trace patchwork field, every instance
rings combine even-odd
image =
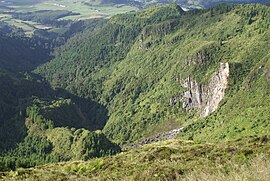
[[[48,26],[48,24],[44,24],[31,21],[27,21],[15,18],[13,16],[14,13],[21,13],[23,14],[49,10],[54,11],[68,11],[73,13],[60,18],[57,20],[80,20],[96,18],[107,18],[113,15],[138,10],[136,7],[123,4],[102,3],[99,1],[93,1],[86,2],[79,0],[66,0],[58,1],[54,0],[44,1],[33,1],[31,0],[22,2],[17,0],[13,0],[9,1],[0,1],[0,20],[8,23],[15,26],[23,29],[27,35],[31,35],[35,29],[49,29],[57,27]]]
[[[70,19],[75,20],[73,19],[89,18],[93,16],[101,16],[105,17],[114,15],[115,14],[122,13],[134,10],[137,10],[137,8],[131,6],[125,5],[106,4],[102,4],[94,3],[96,4],[85,3],[81,1],[77,0],[68,0],[58,1],[52,0],[54,1],[46,1],[36,4],[31,5],[31,6],[27,5],[23,5],[11,6],[13,8],[17,11],[20,12],[30,12],[42,10],[66,10],[71,11],[75,13],[80,13],[80,15],[72,16],[64,18],[66,19]]]

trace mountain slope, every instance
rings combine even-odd
[[[212,180],[235,180],[236,178],[242,180],[269,180],[269,162],[270,158],[269,147],[269,137],[263,137],[259,138],[244,138],[239,140],[214,144],[197,144],[193,142],[187,142],[175,140],[148,145],[119,154],[115,156],[89,160],[88,162],[79,161],[62,163],[46,165],[29,169],[19,169],[15,172],[3,173],[0,176],[5,180],[11,179],[18,180],[56,180],[122,180]]]
[[[47,163],[71,160],[74,159],[87,159],[106,155],[110,155],[120,151],[120,147],[111,142],[98,130],[103,128],[107,120],[107,109],[95,102],[75,96],[61,89],[52,89],[48,83],[38,76],[30,73],[24,72],[32,69],[45,60],[44,57],[48,57],[48,48],[45,48],[43,42],[38,42],[39,39],[34,39],[27,38],[18,34],[14,34],[10,26],[11,31],[1,32],[0,41],[6,43],[1,45],[0,68],[0,144],[0,171],[8,170],[20,167],[28,167]]]
[[[269,97],[270,83],[269,78],[270,58],[269,53],[259,61],[251,70],[239,86],[239,90],[236,94],[231,94],[231,98],[226,98],[224,104],[219,111],[213,114],[204,120],[199,120],[193,124],[190,125],[180,133],[180,137],[198,140],[206,140],[231,139],[238,138],[242,136],[249,135],[256,135],[269,134],[269,122],[270,118],[269,114],[270,96]]]
[[[61,48],[54,60],[38,68],[36,72],[45,77],[53,86],[63,88],[79,96],[92,99],[107,107],[109,118],[103,130],[108,137],[118,142],[130,142],[162,132],[189,125],[182,136],[186,138],[212,141],[226,138],[227,132],[232,132],[228,138],[236,136],[269,134],[269,85],[268,75],[269,69],[268,63],[269,45],[269,7],[264,5],[221,5],[205,10],[196,10],[188,12],[184,12],[174,4],[166,7],[154,7],[141,11],[113,17],[100,29],[92,34],[85,32],[76,36]],[[216,133],[206,138],[201,136],[208,127],[217,128]],[[233,132],[233,125],[241,124],[241,119],[250,123],[237,126]],[[260,72],[260,78],[254,79],[254,72]],[[240,111],[247,114],[236,117],[235,114]],[[252,126],[256,121],[263,113],[257,126]],[[243,100],[235,103],[235,99]],[[198,137],[192,135],[198,132]],[[264,132],[258,131],[263,127]],[[228,111],[233,107],[235,111]]]
[[[110,155],[120,151],[119,147],[111,142],[99,131],[92,132],[98,129],[102,129],[107,119],[105,108],[91,101],[82,99],[59,90],[54,90],[40,80],[37,80],[28,75],[6,72],[1,72],[0,79],[0,88],[1,92],[0,99],[0,109],[1,113],[0,120],[0,171],[18,168],[34,166],[47,163],[71,160],[76,159],[82,159],[86,160],[93,157],[98,157],[106,155]]]
[[[233,178],[236,173],[228,170],[236,170],[237,165],[246,163],[244,170],[253,170],[253,164],[262,163],[267,167],[269,158],[268,149],[270,122],[269,105],[270,76],[269,53],[270,22],[269,5],[221,5],[208,9],[185,12],[175,4],[163,7],[154,7],[141,11],[118,15],[101,22],[92,22],[83,32],[79,31],[85,24],[79,27],[78,33],[54,52],[55,59],[39,67],[34,71],[44,77],[29,73],[20,73],[31,69],[45,60],[41,55],[37,61],[34,57],[40,52],[47,54],[45,46],[41,42],[7,34],[0,37],[6,43],[6,47],[23,47],[24,52],[10,53],[5,57],[0,57],[0,112],[0,170],[5,171],[22,167],[30,167],[47,163],[74,160],[82,160],[114,154],[120,151],[120,147],[109,140],[122,144],[132,142],[180,127],[178,139],[194,140],[195,142],[175,140],[146,146],[111,158],[97,159],[87,162],[60,164],[65,170],[59,170],[57,165],[46,166],[35,169],[1,173],[4,179],[12,177],[16,179],[28,177],[45,177],[42,179],[64,178],[68,177],[82,179],[86,176],[104,179],[120,179],[127,172],[126,179],[142,179],[148,175],[159,178],[172,177],[170,179],[195,177],[204,174],[190,169],[196,164],[200,168],[205,168],[205,163],[209,166],[208,175],[218,178],[219,176]],[[222,169],[215,169],[221,160]],[[135,166],[133,161],[129,162],[129,158],[139,162]],[[242,177],[251,177],[250,172],[248,172]],[[220,175],[210,174],[218,170]],[[266,170],[264,179],[269,178]],[[187,165],[183,166],[181,161],[186,161]],[[107,175],[113,170],[113,175]],[[33,51],[35,56],[31,57]]]
[[[0,37],[0,49],[1,53],[0,58],[1,68],[11,71],[24,71],[33,69],[37,66],[46,62],[50,59],[49,52],[49,50],[46,50],[35,42],[28,38],[23,37],[23,38],[17,35],[12,36],[8,36],[1,32]]]
[[[185,6],[183,7],[188,7],[199,8],[197,7],[203,8],[207,8],[212,7],[218,4],[224,3],[229,4],[242,4],[259,3],[263,3],[265,4],[270,2],[266,0],[194,0],[190,1],[182,0],[178,0],[177,3],[178,3]]]

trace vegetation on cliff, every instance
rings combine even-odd
[[[244,136],[269,134],[269,83],[269,28],[270,24],[269,17],[269,6],[263,5],[220,5],[209,9],[184,12],[176,4],[165,7],[154,7],[138,12],[115,16],[97,30],[83,32],[72,38],[56,52],[56,58],[48,63],[37,68],[35,72],[43,76],[55,87],[61,87],[76,95],[94,100],[107,108],[109,118],[103,130],[108,137],[118,142],[131,142],[155,133],[164,132],[178,127],[187,126],[182,136],[186,138],[211,141]],[[211,114],[209,118],[199,118],[203,107],[192,107],[187,111],[182,101],[177,101],[172,104],[171,99],[182,95],[187,89],[183,83],[188,79],[196,81],[197,85],[209,89],[211,77],[218,71],[221,63],[229,63],[229,75],[224,97],[218,106],[218,110]],[[212,134],[207,137],[203,134],[213,133],[213,129],[216,134]]]
[[[163,7],[151,7],[141,11],[118,15],[106,20],[79,21],[71,25],[64,34],[38,30],[31,39],[22,35],[21,31],[5,24],[0,25],[1,33],[0,42],[5,42],[5,46],[1,43],[0,70],[0,150],[0,169],[6,171],[20,167],[29,167],[54,162],[74,160],[85,160],[117,153],[121,149],[114,142],[122,144],[141,140],[147,137],[182,127],[177,140],[150,145],[111,157],[96,159],[86,162],[81,161],[55,164],[36,168],[3,173],[3,178],[33,178],[52,179],[56,177],[80,179],[87,177],[102,179],[141,179],[151,176],[158,179],[167,177],[189,179],[203,174],[191,169],[197,164],[199,169],[208,166],[204,173],[211,178],[226,177],[233,178],[238,165],[244,165],[242,169],[251,170],[259,161],[265,165],[269,163],[268,147],[270,130],[270,96],[269,92],[270,86],[270,38],[270,7],[266,5],[221,5],[208,9],[185,12],[176,4]],[[51,49],[63,43],[67,39],[66,43],[50,54]],[[55,58],[42,65],[51,56]],[[220,161],[221,169],[215,168]],[[35,68],[33,73],[26,72]],[[242,177],[251,177],[248,173]],[[114,171],[112,175],[108,175],[110,171]],[[184,166],[182,161],[189,163]]]

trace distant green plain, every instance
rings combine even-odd
[[[43,10],[66,10],[71,11],[74,13],[80,13],[77,15],[66,16],[58,20],[71,20],[75,21],[78,20],[82,20],[96,18],[106,18],[110,17],[115,14],[124,13],[132,11],[137,11],[138,8],[123,4],[124,5],[118,4],[103,4],[99,1],[90,1],[84,2],[80,0],[59,0],[61,1],[53,0],[49,0],[39,1],[29,0],[22,2],[18,0],[13,0],[9,1],[4,2],[6,3],[1,2],[0,5],[11,9],[1,9],[0,17],[0,21],[3,21],[15,26],[24,30],[27,35],[31,35],[35,29],[43,29],[48,27],[39,23],[28,21],[27,22],[22,20],[15,19],[8,13],[22,13],[33,12]]]

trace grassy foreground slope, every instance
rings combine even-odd
[[[2,173],[0,177],[5,180],[96,180],[257,180],[266,181],[270,179],[270,138],[268,136],[255,138],[250,137],[233,141],[214,144],[198,144],[193,142],[187,141],[174,140],[147,145],[140,148],[121,153],[115,156],[93,159],[85,162],[81,161],[54,164],[46,165],[28,169],[19,169],[14,172]]]
[[[108,137],[118,142],[130,142],[155,134],[195,123],[187,128],[181,136],[188,139],[209,140],[219,140],[251,135],[269,135],[269,101],[269,48],[270,26],[269,13],[270,7],[265,5],[220,5],[209,9],[184,12],[176,4],[164,7],[152,7],[145,10],[112,17],[104,26],[90,34],[85,32],[74,37],[56,53],[56,58],[50,62],[37,68],[36,72],[45,77],[53,86],[63,88],[79,96],[94,100],[107,107],[109,119],[103,130]],[[225,92],[225,96],[215,112],[208,118],[200,118],[201,108],[191,108],[186,110],[182,100],[171,103],[171,99],[180,97],[183,92],[188,91],[182,84],[187,80],[195,80],[199,86],[207,87],[212,77],[223,63],[228,63],[230,69],[227,88]],[[204,132],[209,135],[205,137]]]

